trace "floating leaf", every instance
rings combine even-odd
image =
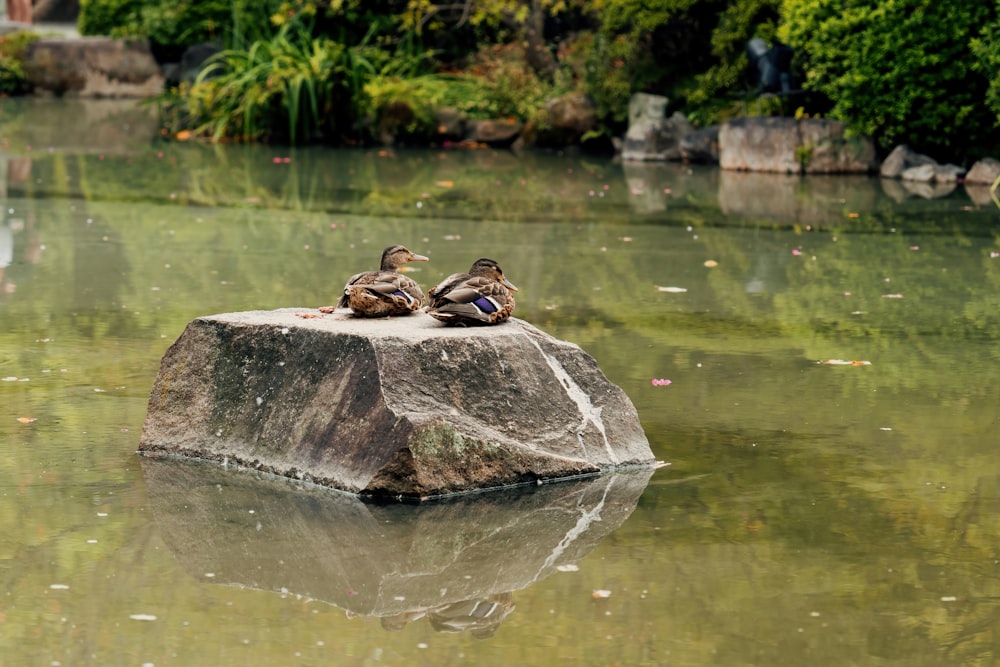
[[[718,262],[715,260],[710,260],[712,259],[704,261],[704,266],[709,268],[713,268],[718,266]]]
[[[685,293],[688,291],[686,288],[673,286],[657,286],[658,291],[662,292],[673,293]]]
[[[28,424],[37,421],[37,418],[29,417],[20,417],[16,419],[18,420],[17,421],[23,424]]]
[[[891,299],[902,299],[903,295],[898,293],[894,293],[892,294],[884,294],[883,293],[882,298]]]
[[[851,360],[831,359],[823,360],[817,363],[828,365],[838,365],[861,366],[871,365],[871,362],[866,360]]]
[[[592,591],[592,599],[608,599],[611,595],[611,591],[604,589],[597,589]]]
[[[670,379],[662,378],[653,378],[651,382],[653,386],[667,386],[673,383]]]

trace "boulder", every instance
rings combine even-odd
[[[243,470],[227,470],[195,461],[142,459],[142,472],[155,525],[182,570],[199,582],[298,596],[331,604],[357,615],[382,619],[384,625],[430,615],[442,618],[459,614],[466,602],[500,600],[582,560],[631,515],[654,470],[648,468],[610,473],[599,477],[458,496],[431,503],[411,504],[366,502],[356,497]],[[486,629],[503,618],[493,616],[465,626],[470,630]]]
[[[722,169],[797,174],[846,173],[866,173],[874,169],[875,151],[873,142],[868,137],[849,137],[844,123],[827,119],[798,119],[787,117],[744,117],[725,122],[719,130],[719,162]]]
[[[573,92],[547,101],[538,120],[530,120],[524,130],[525,144],[539,147],[562,148],[577,145],[588,133],[597,129],[597,109],[593,101],[585,93]]]
[[[231,463],[364,495],[420,499],[459,492],[589,474],[632,465],[656,463],[634,409],[625,392],[607,380],[592,357],[573,344],[561,341],[516,318],[500,326],[465,329],[447,328],[423,313],[377,321],[353,318],[344,310],[323,317],[315,310],[283,309],[216,315],[195,319],[164,355],[150,398],[139,449],[141,454],[172,454]]]
[[[470,120],[467,124],[466,140],[496,148],[503,148],[510,147],[519,137],[524,127],[521,122],[511,119],[484,119],[482,120]]]
[[[660,161],[681,159],[680,144],[684,137],[694,131],[694,127],[682,113],[675,113],[669,118],[664,117],[666,107],[668,101],[666,97],[641,93],[635,93],[630,100],[629,109],[629,126],[622,145],[622,158],[627,161]]]
[[[963,181],[967,184],[982,185],[991,186],[1000,176],[1000,160],[992,158],[985,158],[976,162],[968,172]]]
[[[904,172],[915,167],[927,165],[936,165],[937,163],[933,158],[916,152],[905,145],[898,145],[883,161],[879,169],[879,174],[884,178],[901,178]]]
[[[24,65],[27,78],[37,94],[77,97],[122,98],[148,98],[162,93],[164,78],[146,39],[120,40],[103,37],[85,37],[80,38],[42,38],[31,44],[26,51]]]
[[[710,127],[694,130],[681,137],[678,148],[681,160],[688,163],[713,164],[719,164],[719,126],[710,126]]]
[[[907,168],[903,170],[899,178],[904,181],[923,183],[954,184],[958,182],[964,173],[964,169],[956,165],[950,164],[943,165],[933,162]]]

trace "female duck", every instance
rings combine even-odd
[[[400,268],[410,261],[428,261],[428,257],[413,253],[403,246],[396,244],[384,249],[381,259],[380,270],[360,273],[353,276],[348,281],[338,302],[337,307],[351,309],[356,317],[381,317],[407,315],[420,308],[425,297],[418,283],[399,272]],[[333,308],[328,307],[319,309],[325,312],[332,312]]]
[[[511,291],[518,291],[517,287],[504,277],[502,270],[495,260],[482,257],[474,263],[468,273],[454,273],[428,292],[429,302],[427,310],[429,315],[449,325],[467,326],[472,325],[492,325],[506,321],[514,311],[515,302]]]

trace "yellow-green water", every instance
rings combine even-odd
[[[1000,220],[1000,211],[974,190],[927,201],[874,178],[798,178],[735,174],[676,166],[625,166],[600,158],[483,152],[297,150],[159,143],[146,113],[107,103],[1,101],[0,133],[6,169],[0,249],[11,248],[0,296],[0,665],[988,665],[1000,659]],[[633,399],[656,457],[672,463],[598,513],[581,503],[585,524],[571,550],[548,560],[529,516],[552,510],[550,496],[521,490],[506,500],[467,500],[437,515],[342,506],[343,499],[215,468],[175,479],[134,455],[159,358],[191,318],[218,312],[332,304],[347,276],[375,265],[382,247],[396,241],[432,259],[411,275],[427,287],[483,255],[496,258],[520,289],[516,315],[583,347]],[[486,594],[493,580],[507,615],[487,633],[437,631],[432,590]],[[344,522],[372,538],[344,550]],[[392,586],[416,578],[434,585],[397,594]],[[480,534],[493,521],[507,530],[496,544]],[[374,586],[384,604],[360,608]],[[565,506],[573,490],[554,493]]]

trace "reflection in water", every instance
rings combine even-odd
[[[513,591],[521,590],[552,574],[558,568],[580,560],[630,516],[654,469],[649,468],[604,475],[600,477],[458,497],[419,505],[366,503],[354,496],[301,486],[248,472],[224,469],[194,461],[142,459],[142,468],[156,521],[164,540],[187,573],[199,580],[304,596],[332,604],[354,615],[379,617],[385,629],[395,630],[424,617],[437,632],[468,631],[476,637],[490,636],[514,608]]]
[[[33,266],[40,262],[42,247],[38,240],[35,217],[33,212],[15,209],[5,205],[0,212],[0,304],[22,284],[28,280]],[[21,184],[27,180],[31,171],[31,158],[8,158],[0,154],[0,196],[6,197],[8,184]]]

